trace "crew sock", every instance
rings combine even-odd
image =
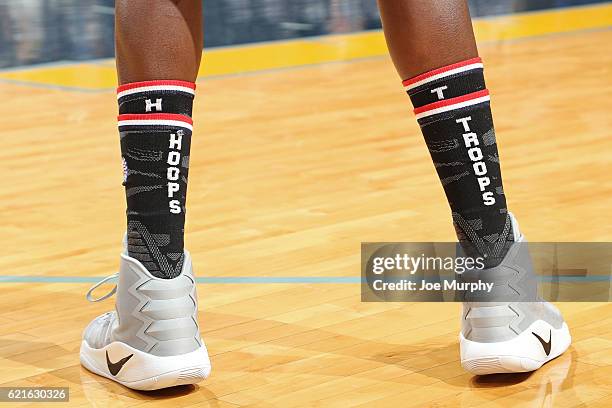
[[[181,81],[160,80],[124,84],[117,89],[119,108],[118,122],[127,206],[127,247],[128,255],[138,260],[155,277],[171,279],[181,274],[184,258],[184,236],[185,210],[192,128],[192,109],[195,90],[195,83]]]
[[[514,240],[511,220],[507,209],[502,182],[500,163],[490,105],[490,96],[485,84],[482,61],[479,57],[442,67],[402,82],[413,104],[415,114],[449,203],[456,232],[463,249],[471,256],[482,256],[486,267],[493,267],[500,263]]]

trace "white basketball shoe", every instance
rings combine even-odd
[[[91,299],[91,293],[98,285],[118,276],[114,275],[93,286],[88,293],[88,300],[95,301],[102,300],[117,292],[116,311],[106,313],[93,320],[84,331],[80,352],[80,363],[92,372],[110,379],[130,388],[140,390],[152,390],[186,384],[193,384],[206,379],[212,370],[206,347],[200,335],[197,316],[197,300],[195,280],[193,276],[190,254],[185,250],[183,267],[180,275],[173,279],[162,279],[152,276],[142,263],[122,252],[117,286],[108,294],[98,299]]]
[[[571,338],[568,327],[560,313],[555,306],[540,299],[537,295],[537,284],[525,238],[520,232],[515,218],[511,215],[515,241],[502,262],[497,267],[466,272],[461,278],[470,281],[481,279],[495,283],[494,289],[489,297],[471,298],[469,294],[464,298],[460,339],[461,364],[467,371],[478,375],[498,373],[512,373],[533,371],[562,354],[570,346]]]

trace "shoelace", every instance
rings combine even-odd
[[[111,291],[102,297],[96,298],[92,296],[94,290],[103,284],[110,281],[118,278],[119,273],[115,273],[115,274],[108,276],[92,286],[88,291],[86,295],[86,299],[90,302],[98,302],[106,299],[112,296],[116,293],[117,289],[117,285],[115,284]]]

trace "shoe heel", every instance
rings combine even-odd
[[[508,305],[508,303],[468,303],[464,304],[463,323],[463,336],[467,339],[477,342],[491,343],[509,340],[516,336],[515,332],[511,330],[510,323],[516,318],[516,314]]]

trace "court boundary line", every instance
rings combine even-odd
[[[196,283],[201,284],[360,284],[362,281],[360,276],[246,276],[228,276],[224,277],[196,277]],[[75,284],[96,283],[100,281],[105,277],[95,276],[39,276],[27,275],[22,276],[14,275],[0,275],[0,284],[13,283],[43,283],[47,284],[54,283]],[[542,276],[538,275],[539,282],[612,282],[612,276],[606,275],[578,276]]]

